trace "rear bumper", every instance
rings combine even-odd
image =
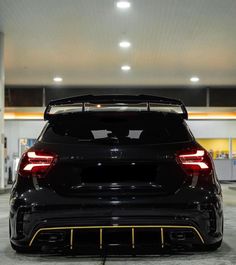
[[[86,241],[81,243],[82,248],[84,243],[86,243],[95,249],[100,250],[106,249],[108,247],[113,245],[107,241],[104,242],[104,234],[108,235],[109,234],[119,233],[119,238],[120,240],[115,243],[116,246],[125,246],[135,249],[136,247],[140,247],[148,243],[140,240],[140,236],[144,233],[148,234],[149,233],[155,234],[156,248],[163,248],[174,243],[177,244],[181,242],[185,244],[189,243],[194,244],[206,244],[201,234],[194,226],[172,225],[118,225],[116,226],[94,226],[48,227],[38,229],[34,234],[29,244],[29,247],[34,246],[41,246],[46,243],[49,246],[55,244],[63,242],[63,247],[67,246],[71,250],[80,249],[80,245],[76,240],[75,234],[77,235],[79,240],[81,234],[86,233],[94,238],[94,242]],[[126,237],[121,240],[120,233],[126,231]],[[149,241],[149,246],[153,243]],[[139,240],[136,240],[137,236]]]
[[[10,237],[12,243],[18,246],[27,247],[41,247],[46,246],[50,248],[56,247],[71,250],[83,249],[83,245],[100,252],[111,245],[123,245],[132,249],[137,249],[143,245],[153,245],[157,248],[164,248],[173,245],[209,245],[220,241],[223,236],[223,216],[221,196],[216,194],[203,194],[196,191],[192,191],[196,196],[188,197],[191,201],[186,202],[186,195],[184,204],[180,195],[173,195],[174,200],[169,197],[161,198],[153,204],[145,205],[108,205],[97,204],[97,206],[93,206],[85,207],[79,203],[79,199],[63,198],[54,193],[47,191],[47,203],[38,202],[34,196],[41,198],[43,194],[39,195],[40,190],[28,196],[24,206],[17,197],[11,204],[10,221],[11,234]],[[108,235],[113,236],[115,241],[109,242]],[[150,241],[144,234],[149,235]],[[153,243],[153,234],[156,241]],[[123,239],[118,236],[122,234]]]

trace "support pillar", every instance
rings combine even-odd
[[[5,174],[4,165],[5,161],[4,163],[4,115],[5,95],[5,87],[4,89],[5,82],[4,59],[4,34],[0,32],[0,189],[3,189],[5,186],[5,178],[4,174]]]

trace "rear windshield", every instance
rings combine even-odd
[[[126,113],[128,112],[104,113],[84,113],[68,115],[61,115],[59,116],[49,123],[44,133],[41,137],[40,141],[54,143],[77,143],[124,144],[155,144],[168,143],[185,142],[191,140],[191,135],[182,118],[175,114],[169,114],[146,112],[140,112]]]

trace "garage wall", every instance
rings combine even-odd
[[[39,135],[45,123],[44,121],[28,121],[12,120],[9,120],[5,121],[5,135],[7,138],[7,150],[10,161],[9,165],[11,165],[13,156],[16,152],[18,155],[18,149],[19,139],[22,138],[37,138]]]
[[[191,130],[196,138],[227,138],[229,137],[236,138],[236,120],[200,120],[190,120],[187,122]]]

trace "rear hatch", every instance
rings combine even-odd
[[[143,202],[148,197],[164,195],[176,192],[184,182],[186,177],[182,169],[178,164],[176,158],[176,153],[180,150],[188,148],[194,145],[193,139],[186,126],[182,118],[178,115],[170,113],[166,114],[149,112],[127,112],[123,113],[99,112],[94,113],[81,113],[72,114],[50,121],[35,147],[36,149],[45,150],[57,156],[56,163],[51,169],[47,176],[47,180],[56,192],[64,196],[69,196],[90,197],[96,196],[96,198],[112,197],[114,201],[127,199],[132,202],[132,200]]]

